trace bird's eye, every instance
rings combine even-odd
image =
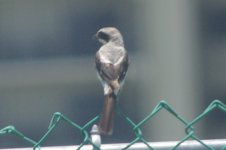
[[[101,39],[102,39],[107,42],[108,42],[110,37],[109,36],[109,35],[101,31],[100,31],[97,36]]]

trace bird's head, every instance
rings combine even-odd
[[[123,45],[123,38],[119,30],[114,27],[103,27],[105,28],[101,28],[95,35],[99,42],[102,42],[100,43],[105,44],[109,42],[112,42],[116,44],[120,44]]]

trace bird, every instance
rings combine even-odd
[[[124,46],[124,43],[122,35],[118,29],[114,27],[106,27],[99,29],[95,35],[97,39],[102,45],[96,53],[95,57],[95,61],[97,73],[103,87],[104,95],[104,101],[103,108],[102,112],[100,116],[99,126],[99,130],[102,135],[112,135],[113,131],[113,125],[114,115],[116,107],[116,103],[118,102],[118,95],[124,84],[125,79],[129,65],[129,58],[128,53]]]

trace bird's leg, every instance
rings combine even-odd
[[[110,86],[111,86],[113,90],[115,95],[117,95],[120,89],[120,85],[117,79],[115,80],[114,80],[110,82]]]

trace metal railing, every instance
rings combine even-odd
[[[33,149],[49,149],[42,147],[43,143],[47,140],[49,136],[54,130],[60,122],[64,121],[65,122],[77,130],[79,130],[83,139],[82,143],[78,146],[70,147],[55,147],[55,149],[89,149],[97,150],[100,149],[116,150],[120,149],[124,150],[128,149],[135,150],[135,149],[140,150],[138,149],[163,150],[190,150],[188,149],[197,150],[226,150],[226,140],[202,140],[196,136],[194,129],[194,125],[201,120],[211,112],[216,109],[218,109],[226,113],[226,105],[222,103],[222,102],[218,100],[213,100],[210,104],[203,112],[191,121],[189,122],[183,118],[183,117],[176,113],[174,109],[165,101],[160,101],[156,106],[152,112],[140,122],[136,124],[122,112],[118,105],[116,111],[118,116],[122,117],[132,128],[135,135],[135,137],[130,143],[122,144],[115,144],[101,145],[101,136],[97,134],[96,136],[100,138],[100,140],[94,141],[92,140],[94,135],[89,133],[88,128],[92,127],[94,128],[95,123],[99,120],[99,115],[95,117],[83,126],[77,124],[62,114],[58,112],[54,113],[49,125],[47,132],[39,139],[41,140],[35,141],[28,137],[19,131],[13,126],[9,126],[5,127],[0,130],[0,138],[7,134],[11,134],[20,138],[32,145]],[[180,141],[172,142],[161,142],[151,143],[146,140],[143,136],[141,128],[142,124],[143,125],[148,121],[160,111],[160,110],[164,109],[173,116],[185,126],[185,131],[186,135]],[[51,147],[48,148],[51,149]]]
[[[196,141],[187,141],[183,143],[176,149],[179,150],[208,150]],[[166,142],[157,142],[147,143],[149,144],[156,150],[169,150],[173,148],[179,141],[170,141]],[[204,140],[202,141],[216,150],[226,150],[226,146],[225,148],[226,143],[226,139],[216,139],[212,140]],[[101,145],[101,150],[121,150],[129,144],[130,143],[121,143],[119,144],[105,144]],[[50,147],[43,147],[40,149],[45,150],[73,150],[78,149],[78,146],[60,146],[52,147],[54,146]],[[149,150],[149,148],[145,145],[142,143],[135,143],[135,144],[131,146],[128,150]],[[92,145],[86,145],[82,147],[81,150],[92,150],[94,149]],[[0,149],[3,150],[29,150],[32,148],[14,148],[12,149]]]

